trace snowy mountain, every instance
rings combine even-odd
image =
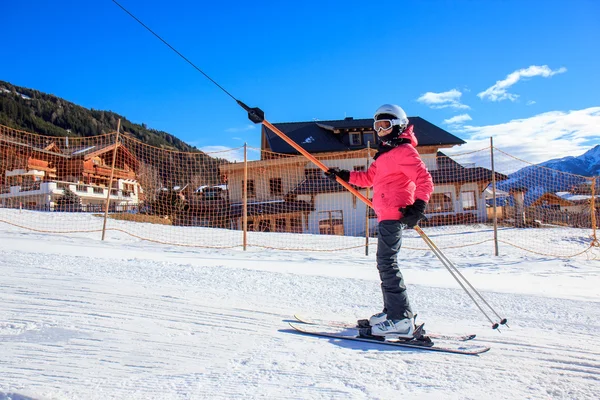
[[[577,157],[570,156],[559,159],[550,160],[540,164],[541,166],[573,174],[588,176],[600,176],[600,145],[597,145],[585,153]]]
[[[546,192],[551,192],[568,191],[573,188],[590,182],[583,177],[600,176],[600,145],[597,145],[580,156],[575,157],[571,156],[547,161],[539,164],[526,167],[521,169],[516,172],[509,175],[509,179],[498,183],[498,188],[505,191],[516,188],[526,188],[525,203],[529,204]]]

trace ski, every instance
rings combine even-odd
[[[305,317],[296,313],[294,317],[296,320],[305,324],[327,326],[339,328],[345,328],[354,329],[361,328],[366,326],[359,325],[355,322],[347,322],[331,320],[324,320]],[[445,340],[464,341],[468,341],[473,339],[477,336],[475,334],[459,335],[448,335],[444,334],[434,333],[427,332],[426,335],[433,339]]]
[[[449,342],[439,346],[425,340],[412,340],[408,341],[400,339],[395,339],[368,337],[361,337],[357,328],[343,328],[327,326],[323,326],[290,322],[289,325],[295,330],[302,333],[315,336],[332,338],[336,339],[357,341],[383,345],[417,349],[430,351],[466,355],[477,355],[489,351],[490,347],[478,345],[467,345]]]

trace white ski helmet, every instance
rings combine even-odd
[[[386,114],[394,118],[388,118],[392,120],[392,125],[398,126],[400,132],[404,131],[407,127],[409,123],[408,117],[402,108],[396,105],[390,104],[384,104],[377,109],[374,115],[374,120],[378,120],[378,116]]]

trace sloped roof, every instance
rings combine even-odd
[[[0,137],[0,142],[7,143],[12,146],[19,148],[27,149],[32,152],[44,154],[57,157],[65,158],[69,158],[69,156],[64,154],[58,153],[52,150],[53,149],[47,150],[42,148],[36,147],[32,145],[15,141],[10,138],[4,137]]]
[[[311,195],[324,193],[343,192],[347,190],[347,189],[337,182],[335,182],[326,177],[320,178],[308,178],[299,183],[289,194],[294,195]]]
[[[492,182],[492,171],[483,167],[466,167],[457,162],[443,153],[438,151],[437,154],[437,165],[438,169],[430,171],[435,185],[451,183],[463,183],[487,181]],[[500,181],[509,179],[507,175],[496,172],[495,175],[496,181]]]
[[[460,167],[462,168],[444,169],[432,170],[430,173],[435,184],[462,183],[487,181],[488,182],[492,181],[492,171],[488,169],[481,167],[468,168]],[[499,181],[508,179],[508,176],[495,172],[496,180]]]
[[[348,147],[341,140],[341,135],[333,133],[334,130],[360,129],[367,130],[372,130],[373,124],[373,119],[352,119],[321,121],[277,123],[272,124],[296,143],[309,152],[322,152],[354,150],[367,147],[365,145]],[[460,145],[467,142],[419,117],[409,117],[410,122],[414,127],[414,131],[420,146],[435,145]],[[295,154],[299,153],[268,128],[263,125],[263,131],[269,144],[271,151],[286,154]]]
[[[570,192],[555,192],[556,196],[569,201],[572,202],[588,201],[592,198],[591,194],[589,195],[578,194],[574,194]]]
[[[43,149],[43,150],[51,152],[59,153],[63,153],[62,152],[55,142],[52,142]]]
[[[133,167],[137,166],[139,162],[127,148],[120,143],[116,144],[111,144],[100,146],[91,146],[77,151],[72,153],[72,157],[73,156],[83,157],[83,159],[88,160],[92,158],[108,152],[114,150],[115,146],[117,147],[117,151],[122,153],[131,163]]]

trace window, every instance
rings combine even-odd
[[[205,200],[217,200],[221,198],[221,189],[217,188],[205,188],[202,193],[203,196]]]
[[[279,218],[275,220],[276,224],[276,229],[275,227],[276,232],[286,232],[287,223],[285,218]]]
[[[465,192],[461,192],[461,198],[463,210],[467,211],[468,210],[475,210],[477,209],[477,205],[475,193],[474,191],[469,191]]]
[[[253,197],[256,195],[254,183],[254,180],[248,180],[247,189],[247,196],[249,197]],[[242,190],[243,192],[244,184],[244,180],[242,180]]]
[[[301,218],[299,217],[294,217],[290,218],[290,232],[295,233],[302,233],[302,227]]]
[[[329,235],[344,235],[343,216],[343,212],[340,210],[333,211],[329,211],[319,212],[319,230],[320,234]]]
[[[282,179],[280,178],[273,178],[269,180],[270,186],[270,191],[271,195],[281,195],[283,191],[282,190]]]
[[[367,131],[363,133],[363,141],[366,147],[367,143],[370,143],[371,147],[375,146],[376,144],[376,142],[374,132],[370,131]]]
[[[427,208],[427,212],[433,213],[444,212],[453,212],[453,207],[452,196],[450,192],[446,192],[442,193],[433,193],[430,200],[429,204]]]
[[[123,186],[122,195],[125,197],[130,197],[134,192],[134,185],[132,184],[124,183]]]
[[[258,227],[258,231],[263,232],[271,232],[271,221],[269,220],[261,220],[259,223]]]
[[[350,145],[352,146],[356,146],[361,145],[361,134],[358,132],[351,132],[349,135]]]
[[[307,179],[318,179],[322,177],[323,173],[323,171],[322,170],[317,168],[317,169],[312,168],[310,169],[306,169],[305,171],[305,175]]]

